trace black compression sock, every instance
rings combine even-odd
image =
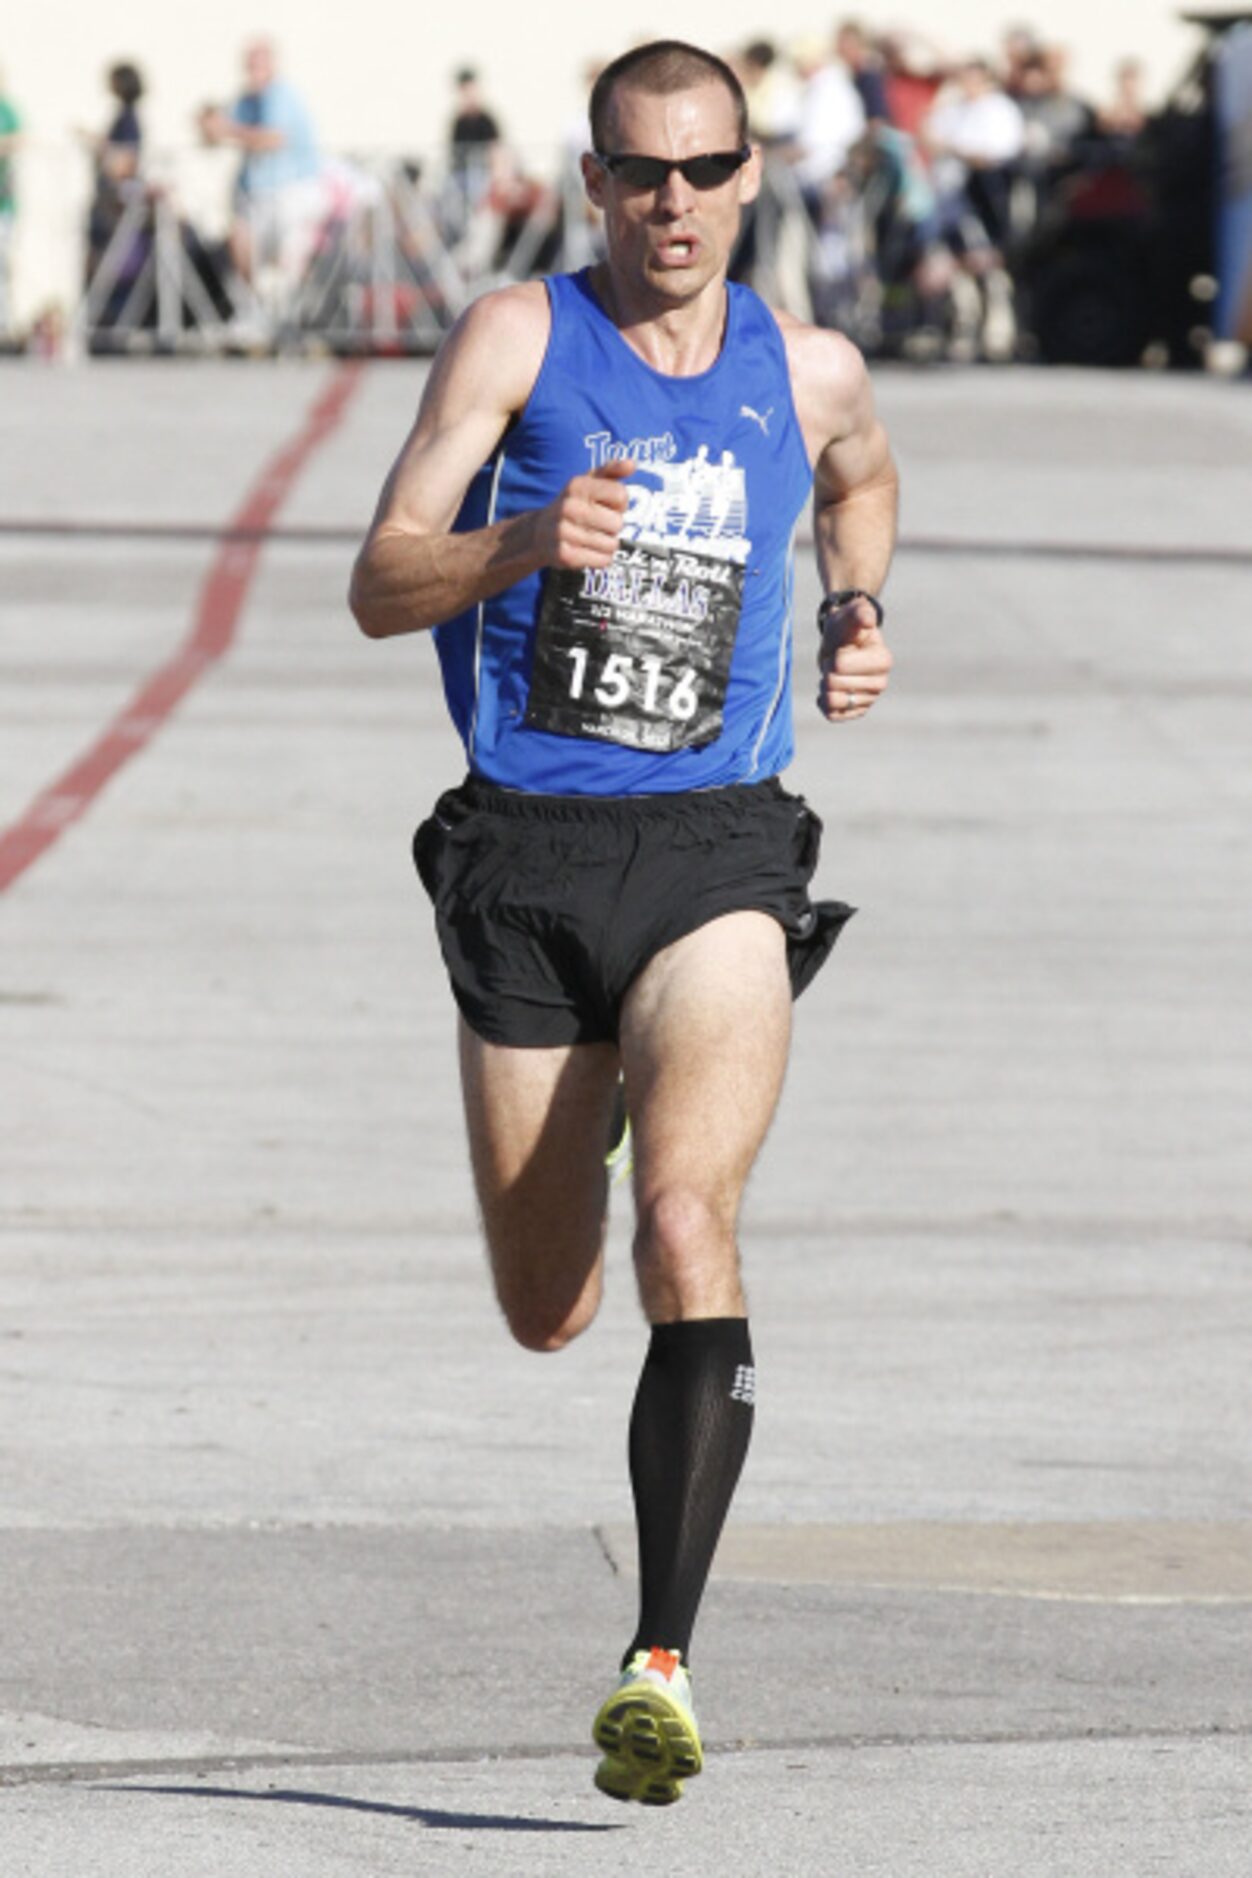
[[[639,1540],[640,1624],[623,1663],[638,1649],[660,1647],[681,1652],[686,1662],[692,1628],[716,1547],[745,1456],[753,1422],[755,1374],[747,1320],[740,1318],[718,1318],[655,1325],[639,1383],[630,1423],[629,1454]]]

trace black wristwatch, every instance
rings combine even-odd
[[[853,600],[863,598],[875,609],[877,628],[883,625],[885,616],[884,609],[876,596],[864,589],[853,588],[840,590],[826,595],[818,607],[817,618],[819,631],[824,631],[827,616]]]

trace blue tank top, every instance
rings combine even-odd
[[[583,273],[548,280],[552,325],[545,356],[527,405],[470,486],[454,527],[463,532],[548,504],[574,475],[628,456],[638,465],[627,485],[630,506],[613,564],[602,570],[544,570],[434,629],[445,691],[472,773],[510,789],[566,795],[630,795],[702,789],[772,776],[785,767],[793,751],[790,686],[794,532],[813,480],[795,411],[782,335],[772,313],[752,291],[730,282],[724,346],[712,368],[694,377],[672,377],[653,370],[625,342]]]

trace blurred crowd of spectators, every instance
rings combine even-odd
[[[746,228],[736,270],[804,313],[873,341],[895,313],[907,335],[959,356],[1009,356],[1016,345],[1013,281],[1005,259],[1053,177],[1088,138],[1133,139],[1145,123],[1142,67],[1131,57],[1119,64],[1102,101],[1083,99],[1068,82],[1065,52],[1028,27],[1012,27],[986,56],[956,59],[914,33],[875,33],[847,19],[827,37],[784,46],[764,38],[726,53],[746,87],[752,136],[764,147],[769,180],[763,204]],[[244,48],[240,92],[232,102],[204,105],[195,118],[200,141],[237,152],[228,240],[213,257],[188,229],[183,242],[227,311],[265,288],[273,302],[293,293],[327,231],[379,196],[378,176],[323,154],[308,104],[282,72],[274,45],[260,38]],[[532,175],[508,138],[504,116],[469,67],[455,74],[440,160],[402,163],[403,181],[426,188],[435,206],[428,233],[477,281],[506,263],[523,228],[546,217],[547,237],[526,249],[528,266],[574,265],[595,253],[596,228],[579,201],[577,158],[588,142],[584,118],[565,127],[551,173]],[[116,308],[151,238],[144,207],[155,192],[145,167],[142,73],[125,61],[107,72],[108,115],[100,131],[79,133],[94,172],[84,246],[87,285],[107,271]],[[10,326],[9,258],[16,207],[12,161],[23,127],[0,76],[0,338]]]
[[[807,276],[816,317],[880,341],[894,320],[906,341],[942,347],[954,356],[1010,357],[1018,341],[1014,285],[1007,259],[1029,233],[1052,184],[1091,139],[1133,141],[1146,123],[1143,68],[1133,57],[1118,63],[1107,97],[1097,103],[1078,94],[1068,81],[1066,51],[1027,26],[1010,27],[993,53],[953,60],[936,44],[912,32],[873,33],[857,20],[844,20],[830,38],[784,48],[762,38],[734,56],[748,96],[753,135],[796,183],[816,238]]]

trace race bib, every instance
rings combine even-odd
[[[643,750],[665,752],[709,744],[721,733],[728,678],[742,609],[744,570],[741,560],[654,540],[621,546],[607,569],[548,570],[538,619],[526,725],[563,735],[599,739]]]

